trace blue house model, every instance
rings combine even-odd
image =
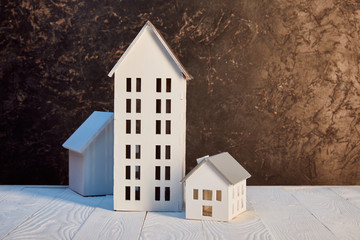
[[[89,117],[67,140],[62,146],[69,150],[69,187],[74,191],[84,196],[104,195],[113,193],[113,146],[114,138],[113,113],[94,111]]]

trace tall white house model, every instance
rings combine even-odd
[[[186,213],[186,219],[193,219],[214,220],[223,221],[229,221],[246,210],[246,179],[251,176],[229,153],[225,152],[210,157],[208,156],[198,159],[198,165],[190,171],[182,181],[185,185]]]
[[[114,92],[114,210],[133,211],[181,211],[183,206],[182,185],[179,183],[185,174],[186,99],[186,82],[192,78],[180,63],[156,28],[148,21],[141,30],[110,72],[109,77],[115,75]]]

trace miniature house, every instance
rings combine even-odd
[[[185,176],[185,144],[186,122],[186,88],[187,82],[191,77],[175,56],[159,32],[151,23],[147,22],[110,72],[109,77],[115,75],[114,92],[115,99],[114,106],[114,210],[143,211],[181,211],[183,206],[182,187],[179,181]]]
[[[111,194],[113,193],[113,133],[113,113],[95,111],[90,116],[67,140],[62,146],[69,150],[69,188],[78,193],[84,196],[102,195]]]
[[[209,220],[228,221],[235,217],[246,210],[246,179],[251,176],[229,153],[225,152],[210,157],[208,156],[198,159],[198,165],[190,171],[182,181],[185,185],[186,219],[198,219]]]

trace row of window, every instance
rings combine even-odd
[[[241,195],[244,195],[244,185],[241,185]],[[237,196],[240,196],[240,186],[237,186]],[[235,188],[233,188],[233,198],[235,198]]]
[[[159,166],[155,166],[155,180],[161,180],[161,167]],[[170,180],[170,166],[165,166],[165,180]]]
[[[126,92],[132,92],[132,79],[130,78],[126,78]],[[156,92],[161,92],[162,90],[162,79],[160,78],[156,78]],[[136,92],[141,92],[141,78],[136,78]],[[171,78],[166,78],[166,92],[171,92]]]
[[[171,113],[171,99],[166,99],[165,112],[167,113]],[[135,100],[136,104],[136,108],[135,109],[136,113],[141,113],[141,99],[137,99]],[[131,99],[126,99],[126,113],[131,113]],[[156,99],[156,113],[161,113],[161,99]]]
[[[165,159],[169,160],[171,157],[171,146],[169,145],[165,145]],[[135,145],[135,159],[140,159],[141,157],[141,145]],[[155,148],[155,159],[161,159],[161,145],[156,145]],[[131,159],[131,145],[125,145],[125,155],[126,159]]]
[[[171,134],[171,121],[169,120],[165,120],[165,134]],[[156,120],[156,134],[161,134],[161,120]]]
[[[162,92],[162,79],[160,78],[156,78],[156,92]],[[171,92],[171,78],[166,78],[166,92]]]
[[[213,198],[212,193],[213,192],[212,190],[208,190],[204,189],[202,192],[202,199],[205,200],[212,201]],[[222,191],[220,190],[216,190],[216,200],[218,201],[222,201]],[[198,200],[199,198],[199,190],[197,189],[193,189],[193,198],[194,200]]]
[[[161,200],[160,195],[161,197],[161,188],[159,187],[155,187],[155,199],[156,201],[160,201]],[[166,201],[170,201],[170,187],[165,187],[164,196],[164,200]]]
[[[239,211],[240,210],[240,206],[239,202],[240,202],[238,198],[237,203],[237,211]],[[233,202],[232,209],[232,214],[234,214],[235,206],[233,205],[235,205]],[[242,198],[241,201],[241,209],[244,207],[244,203]]]
[[[130,180],[131,178],[131,166],[127,165],[126,167],[125,165],[125,178],[126,180]],[[161,180],[161,166],[155,166],[155,180]],[[136,165],[138,166],[135,166],[135,180],[140,180],[141,177],[139,176],[141,175],[140,170],[140,166]],[[165,166],[165,180],[170,180],[170,166]]]
[[[171,134],[171,121],[169,120],[165,120],[165,134]],[[136,125],[135,129],[135,133],[137,134],[141,134],[141,120],[135,120],[135,125]],[[131,120],[126,120],[126,134],[131,134]],[[161,134],[161,120],[156,120],[156,134]]]
[[[129,186],[125,186],[125,200],[131,200],[131,187]],[[166,201],[170,201],[170,187],[165,187],[164,196],[164,200]],[[155,187],[155,199],[156,201],[160,201],[161,192],[161,188],[159,187]],[[135,186],[135,194],[134,199],[136,200],[140,200],[140,186]]]
[[[131,178],[131,166],[126,166],[125,171],[125,179],[130,180]],[[140,166],[135,166],[135,178],[136,180],[140,180]]]
[[[131,92],[132,90],[132,83],[131,85],[132,80],[131,78],[127,78],[126,81],[126,90],[127,92]],[[136,92],[141,92],[141,78],[136,78]]]
[[[141,157],[141,146],[139,145],[135,145],[135,159],[140,159]],[[131,157],[131,145],[126,145],[125,149],[126,147],[125,155],[126,159],[130,159]]]

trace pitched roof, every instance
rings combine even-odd
[[[193,78],[186,70],[175,55],[165,40],[160,33],[150,21],[147,21],[141,30],[127,49],[109,73],[108,76],[111,77],[114,73],[123,60],[127,54],[127,53],[131,51],[131,48],[135,45],[137,41],[141,36],[144,33],[145,29],[149,28],[152,32],[153,31],[160,41],[171,57],[175,63],[181,71],[185,77],[186,80],[189,80]]]
[[[186,181],[187,177],[188,178],[198,169],[204,164],[206,163],[210,163],[230,184],[235,184],[252,176],[251,175],[227,152],[223,152],[212,156],[207,158],[202,161],[185,176],[181,181],[182,182]]]
[[[78,129],[68,138],[62,146],[65,148],[81,153],[83,153],[88,146],[98,135],[113,119],[113,112],[106,112],[94,111]]]

